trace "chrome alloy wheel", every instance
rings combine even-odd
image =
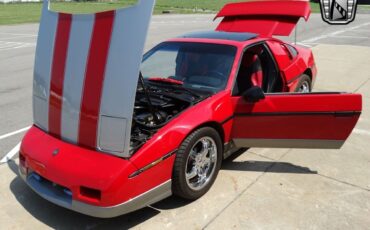
[[[310,87],[309,82],[305,81],[304,81],[300,87],[299,86],[298,92],[301,93],[310,93]]]
[[[187,183],[190,188],[197,191],[203,189],[208,183],[212,177],[215,172],[217,161],[217,146],[214,140],[210,137],[203,137],[197,141],[193,146],[190,151],[186,164],[185,170],[186,178]]]

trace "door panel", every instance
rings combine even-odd
[[[361,95],[333,93],[328,94],[316,93],[309,94],[278,94],[266,95],[266,99],[254,104],[246,102],[242,97],[232,99],[235,106],[234,121],[232,133],[233,140],[238,147],[271,147],[294,148],[340,148],[351,133],[359,118],[362,108],[362,100]]]

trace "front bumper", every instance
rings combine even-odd
[[[58,205],[90,216],[108,218],[128,213],[154,203],[171,195],[171,173],[173,158],[169,158],[152,168],[133,177],[129,177],[139,169],[129,159],[124,159],[83,148],[73,144],[67,143],[51,136],[36,127],[32,127],[24,137],[20,149],[20,174],[24,181],[38,194],[47,200]]]
[[[102,218],[110,218],[115,217],[132,212],[157,202],[171,196],[171,179],[162,184],[126,202],[113,206],[107,207],[103,207],[91,205],[81,202],[72,199],[72,195],[68,195],[68,191],[63,191],[64,189],[58,186],[34,173],[26,174],[20,170],[21,177],[33,191],[45,199],[59,206],[90,216]]]

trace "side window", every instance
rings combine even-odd
[[[270,52],[267,47],[263,44],[259,44],[249,48],[245,51],[241,60],[239,69],[235,84],[233,91],[233,96],[240,96],[248,89],[254,86],[257,86],[263,89],[264,92],[278,92],[281,87],[281,80],[277,69],[276,64]]]
[[[283,47],[287,52],[290,57],[291,61],[292,60],[298,55],[298,51],[292,46],[288,44],[282,44]]]

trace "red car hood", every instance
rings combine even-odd
[[[139,0],[137,4],[131,7],[93,14],[68,14],[53,12],[48,9],[48,1],[44,0],[44,4],[40,23],[35,60],[33,99],[34,123],[43,130],[56,137],[77,145],[123,157],[129,157],[131,125],[137,85],[144,46],[155,0]]]

